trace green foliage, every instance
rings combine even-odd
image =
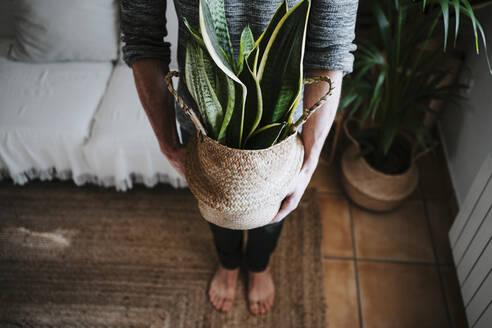
[[[185,18],[184,23],[191,36],[186,49],[185,78],[187,86],[198,107],[199,116],[209,136],[228,146],[236,148],[255,149],[266,148],[280,141],[293,126],[292,114],[299,101],[302,88],[302,64],[310,4],[310,0],[302,0],[289,11],[285,0],[280,4],[265,30],[256,40],[249,26],[245,27],[241,35],[237,59],[235,56],[228,31],[223,0],[199,0],[199,30],[193,29]]]
[[[213,70],[209,67],[207,70],[205,62],[211,63],[205,59],[207,57],[195,41],[191,41],[187,44],[186,53],[186,69],[188,73],[186,76],[186,83],[191,86],[190,93],[198,105],[201,117],[205,120],[207,129],[209,130],[213,138],[220,139],[219,134],[224,115],[220,102],[213,88],[210,78],[211,75],[206,72]]]
[[[285,122],[281,123],[273,123],[269,125],[263,127],[257,130],[248,141],[248,149],[261,149],[266,148],[270,146],[276,142],[279,138],[286,126]]]
[[[276,10],[265,30],[260,36],[256,42],[256,44],[259,50],[259,59],[263,58],[263,53],[264,53],[268,43],[270,40],[273,33],[275,29],[279,24],[282,18],[287,14],[288,10],[287,2],[283,1]]]
[[[255,48],[255,44],[254,37],[250,28],[249,26],[250,25],[246,26],[242,32],[241,36],[239,53],[238,60],[238,70],[239,74],[242,71],[243,67],[244,58],[249,56],[250,52]]]
[[[459,90],[463,85],[444,83],[449,73],[444,63],[445,55],[441,48],[431,49],[430,42],[443,34],[443,45],[445,50],[447,43],[449,26],[454,18],[454,39],[458,37],[461,16],[467,17],[472,24],[477,47],[478,43],[477,30],[481,33],[485,50],[486,45],[482,27],[474,15],[468,0],[430,0],[419,2],[407,0],[378,0],[372,5],[373,9],[372,17],[375,29],[369,38],[357,40],[358,50],[355,54],[354,73],[344,81],[344,88],[340,105],[341,109],[347,108],[349,118],[357,114],[362,124],[371,121],[377,125],[376,133],[369,138],[364,135],[355,136],[363,147],[364,156],[372,158],[376,167],[383,167],[397,135],[404,130],[417,140],[422,150],[427,149],[435,143],[421,118],[423,112],[436,113],[430,106],[431,101],[456,101],[460,99]],[[443,28],[442,32],[437,28],[441,20]]]
[[[294,108],[299,102],[302,85],[302,63],[303,55],[302,51],[296,51],[304,48],[304,44],[307,21],[307,15],[309,11],[310,2],[306,1],[301,1],[290,11],[282,18],[272,34],[260,62],[257,75],[260,81],[260,85],[264,93],[264,111],[261,121],[262,126],[289,120],[289,117]]]

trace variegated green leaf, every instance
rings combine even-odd
[[[306,33],[307,24],[310,7],[310,1],[306,0],[301,0],[282,18],[273,32],[262,57],[259,65],[257,74],[263,95],[263,113],[260,125],[261,126],[286,120],[291,121],[290,115],[292,114],[294,107],[298,102],[302,88],[303,62]]]
[[[218,94],[220,103],[223,110],[224,116],[219,133],[218,138],[219,143],[225,143],[226,133],[228,127],[234,110],[235,100],[235,84],[233,80],[229,78],[226,74],[219,70],[216,70],[216,93]]]
[[[270,39],[273,32],[278,25],[281,19],[285,16],[288,11],[288,8],[286,0],[284,0],[277,8],[269,23],[267,27],[264,31],[260,36],[256,42],[256,45],[259,49],[258,60],[261,61],[264,52]]]
[[[246,86],[248,91],[244,113],[243,136],[242,135],[241,145],[244,145],[251,136],[258,126],[260,122],[263,110],[263,98],[262,93],[259,82],[256,77],[254,73],[249,66],[248,62],[245,60],[245,66],[240,76],[239,76]],[[257,52],[259,48],[255,48],[255,52]]]
[[[240,45],[238,59],[238,65],[237,74],[240,74],[243,68],[244,58],[245,57],[247,57],[254,48],[255,47],[255,43],[253,35],[249,25],[247,25],[243,30],[241,34]]]
[[[200,29],[205,45],[210,53],[210,54],[218,66],[224,66],[229,71],[231,75],[234,75],[235,67],[234,63],[232,61],[234,58],[229,58],[227,54],[222,47],[221,40],[219,36],[216,32],[212,15],[210,8],[206,0],[200,0],[199,5],[199,21]],[[217,57],[215,59],[214,55]]]
[[[286,123],[274,123],[269,125],[265,126],[258,130],[251,136],[246,144],[245,149],[264,149],[269,147],[275,144],[279,138],[279,137],[285,128]]]
[[[193,29],[185,17],[184,19],[184,23],[190,33],[198,44],[204,49],[203,53],[204,65],[207,76],[214,89],[223,110],[224,117],[217,139],[220,143],[224,143],[225,139],[225,131],[231,118],[234,107],[234,82],[221,70],[217,66],[208,53],[202,38],[200,32]]]
[[[216,83],[216,71],[220,71],[210,56],[207,52],[207,51],[202,49],[202,52],[204,67],[207,77],[213,87],[215,87]]]
[[[259,57],[259,49],[256,45],[255,47],[256,48],[247,55],[246,60],[248,62],[249,66],[253,72],[256,77],[257,73],[257,69]]]
[[[197,80],[195,68],[197,64],[198,58],[198,54],[194,47],[193,43],[190,41],[188,41],[186,46],[185,67],[185,80],[187,88],[190,94],[194,100],[197,99],[197,95],[198,87],[195,81]],[[202,123],[204,123],[203,118],[202,119]]]
[[[228,146],[234,148],[241,148],[241,143],[243,134],[244,118],[244,106],[241,101],[242,97],[243,88],[238,84],[234,83],[236,97],[235,98],[234,109],[226,133],[226,141]]]
[[[236,64],[234,58],[234,54],[232,45],[228,29],[224,6],[224,0],[205,0],[206,4],[208,7],[212,17],[212,20],[219,43],[221,47],[224,51],[229,60],[232,67],[236,68]]]
[[[216,66],[206,49],[203,39],[199,31],[197,31],[191,27],[191,26],[186,18],[184,18],[183,21],[185,26],[190,34],[196,42],[196,43],[200,45],[204,51],[203,53],[206,72],[209,79],[213,87],[215,84]]]
[[[204,65],[204,56],[203,51],[199,45],[194,40],[190,39],[187,44],[186,50],[185,75],[186,84],[190,92],[198,107],[202,120],[207,128],[207,132],[212,138],[217,139],[223,120],[223,112],[219,101],[207,76]]]
[[[206,0],[199,0],[199,20],[200,30],[202,34],[202,37],[209,54],[219,69],[223,72],[238,85],[234,85],[234,109],[242,110],[245,105],[247,93],[247,89],[234,72],[234,68],[228,60],[224,51],[221,47],[215,29],[211,13]]]
[[[185,26],[190,34],[195,40],[202,48],[205,48],[205,44],[204,44],[202,36],[201,37],[200,32],[193,29],[186,18],[183,18],[183,21]]]
[[[231,128],[228,134],[228,141],[232,147],[242,148],[246,141],[257,127],[261,118],[262,110],[262,95],[259,83],[249,66],[247,60],[239,77],[246,87],[248,91],[245,106],[244,108],[237,108],[235,109],[231,119]],[[257,53],[257,47],[255,51]]]

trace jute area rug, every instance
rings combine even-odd
[[[242,272],[233,309],[227,313],[218,312],[208,301],[207,288],[218,262],[208,225],[200,216],[194,198],[188,190],[177,190],[162,186],[152,189],[137,187],[126,193],[94,187],[78,187],[66,182],[32,183],[23,187],[14,187],[5,181],[0,183],[0,327],[156,327],[163,328],[194,327],[289,327],[304,328],[323,327],[325,322],[321,252],[321,225],[315,190],[308,190],[296,211],[287,218],[276,250],[271,259],[273,277],[276,284],[276,303],[269,314],[252,316],[247,309],[246,275]]]

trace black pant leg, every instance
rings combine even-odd
[[[219,260],[222,266],[227,269],[234,269],[240,266],[242,259],[243,234],[243,230],[234,230],[221,227],[210,222],[208,222],[213,235],[214,242]]]
[[[282,229],[284,220],[253,229],[248,230],[248,236],[246,250],[246,258],[248,270],[254,272],[260,272],[265,270],[268,265],[270,257],[275,248]]]

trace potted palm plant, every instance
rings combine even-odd
[[[390,210],[396,207],[416,189],[418,182],[418,170],[415,164],[417,158],[431,148],[436,142],[432,137],[429,125],[425,123],[427,116],[437,114],[431,102],[440,101],[457,101],[460,97],[459,90],[462,86],[455,82],[449,82],[449,68],[445,64],[445,57],[450,20],[454,19],[454,32],[455,43],[459,31],[460,17],[466,17],[473,27],[477,52],[479,37],[483,39],[483,45],[486,50],[485,38],[482,27],[474,15],[473,8],[467,0],[431,0],[420,2],[405,0],[378,0],[373,5],[372,18],[375,23],[375,34],[362,41],[357,41],[358,49],[355,55],[354,73],[345,82],[340,108],[348,110],[344,128],[351,142],[341,156],[342,186],[354,202],[367,209],[379,211]],[[434,47],[430,44],[441,36],[444,47]]]

